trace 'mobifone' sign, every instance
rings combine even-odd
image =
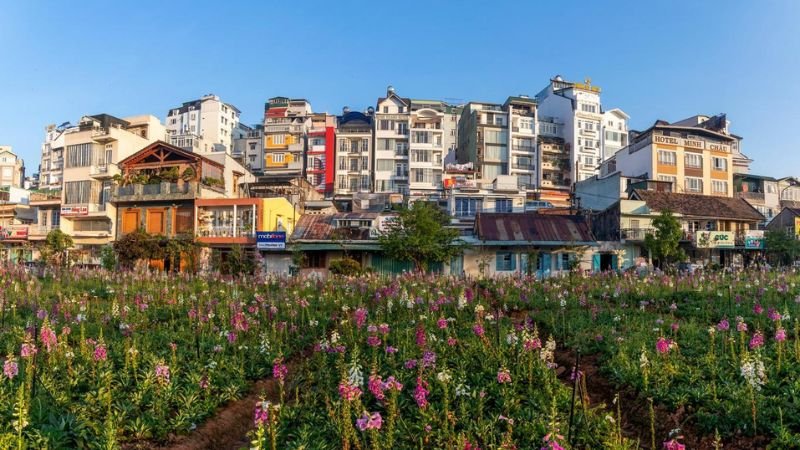
[[[286,239],[286,232],[282,231],[256,231],[257,247],[258,250],[280,250],[285,249]]]

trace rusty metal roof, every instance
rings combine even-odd
[[[375,220],[380,215],[377,213],[338,213],[336,214],[313,214],[303,215],[298,222],[292,235],[292,240],[309,240],[330,241],[335,239],[352,240],[370,240],[370,232],[369,228],[340,228],[341,232],[338,236],[334,236],[335,225],[337,220]]]
[[[584,216],[564,215],[544,215],[535,213],[479,213],[475,222],[475,228],[478,239],[482,241],[500,241],[569,243],[578,242],[586,243],[595,241]]]
[[[738,198],[711,196],[681,193],[648,191],[636,189],[632,193],[631,198],[643,200],[650,209],[660,212],[666,210],[685,216],[690,216],[747,221],[764,221],[764,217],[744,199]]]

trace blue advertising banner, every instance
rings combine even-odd
[[[257,250],[280,250],[285,249],[286,239],[286,231],[256,231],[257,245]]]

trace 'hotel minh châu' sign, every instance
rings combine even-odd
[[[727,144],[707,142],[702,140],[686,138],[682,138],[653,134],[651,137],[652,143],[666,145],[681,146],[685,148],[698,149],[704,149],[721,152],[729,152],[731,147]]]

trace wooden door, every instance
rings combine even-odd
[[[124,235],[135,231],[139,228],[140,218],[140,210],[124,210],[122,217],[122,234]]]

